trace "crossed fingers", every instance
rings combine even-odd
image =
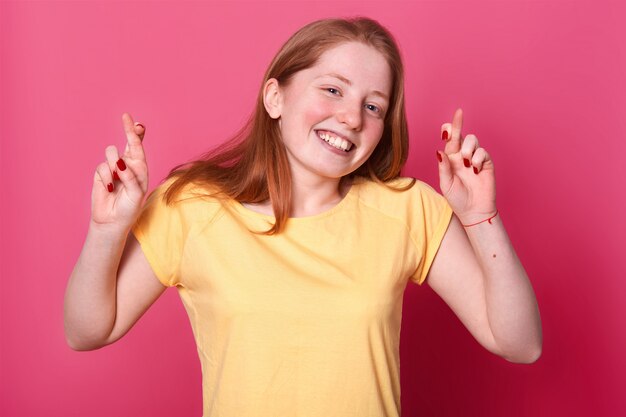
[[[467,134],[463,140],[461,137],[461,133],[463,122],[463,114],[460,108],[455,111],[452,123],[444,123],[441,127],[442,140],[446,142],[444,151],[448,156],[454,168],[458,168],[462,165],[466,168],[472,167],[475,174],[480,172],[484,163],[491,158],[486,150],[480,146],[477,137],[473,134]]]

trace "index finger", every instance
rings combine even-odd
[[[446,144],[445,151],[447,154],[459,152],[461,148],[461,132],[463,121],[463,113],[461,108],[458,108],[454,114],[452,123],[451,130],[450,140]]]

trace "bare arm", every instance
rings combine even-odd
[[[158,280],[147,261],[138,242],[130,232],[127,237],[107,234],[92,226],[89,231],[83,249],[69,280],[65,296],[64,313],[65,331],[68,345],[74,350],[94,350],[114,342],[124,335],[166,289]]]
[[[531,363],[537,360],[541,353],[542,340],[541,323],[537,302],[530,282],[521,263],[518,259],[499,217],[495,217],[490,224],[486,222],[464,229],[454,214],[451,222],[432,265],[426,282],[451,308],[478,342],[490,351],[512,362]]]
[[[122,120],[128,143],[121,159],[115,146],[106,147],[106,161],[97,166],[92,193],[92,216],[86,241],[67,285],[64,304],[64,322],[67,341],[71,348],[78,350],[96,349],[113,342],[124,335],[166,288],[156,278],[135,238],[129,231],[139,214],[148,185],[148,173],[142,142],[145,130],[142,125],[134,125],[131,116],[124,113]]]
[[[440,181],[441,190],[455,212],[429,272],[428,283],[452,309],[480,343],[489,350],[512,362],[531,363],[539,358],[542,347],[542,334],[539,310],[532,286],[504,228],[496,209],[495,170],[490,154],[479,145],[477,137],[472,134],[461,137],[463,115],[461,109],[456,110],[452,123],[442,124],[442,137],[446,142],[444,152],[438,152]]]

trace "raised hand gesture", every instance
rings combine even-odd
[[[460,107],[454,114],[452,123],[443,123],[442,128],[442,139],[446,142],[444,152],[436,151],[439,161],[440,190],[463,225],[469,225],[487,219],[496,213],[496,191],[494,165],[487,151],[479,145],[477,137],[471,133],[461,139],[462,120],[463,116]]]
[[[144,126],[138,123],[135,124],[129,113],[124,113],[122,117],[123,127],[128,141],[123,155],[119,157],[117,148],[112,145],[105,148],[106,161],[98,165],[94,178],[92,193],[92,223],[93,227],[119,232],[127,233],[139,214],[144,196],[148,188],[148,171],[142,142],[145,132]]]

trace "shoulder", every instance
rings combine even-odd
[[[169,177],[162,180],[153,190],[149,195],[150,198],[155,198],[152,196],[169,197],[169,203],[181,204],[195,200],[199,200],[208,201],[217,199],[219,192],[219,188],[208,184],[199,184],[192,182],[183,181],[180,177]]]
[[[425,182],[415,178],[409,177],[399,177],[384,183],[379,183],[365,179],[360,179],[355,182],[358,190],[358,197],[362,202],[377,205],[390,206],[388,205],[399,204],[403,205],[411,203],[417,203],[425,198],[435,198],[439,197],[444,198],[432,186]]]
[[[451,210],[447,200],[428,183],[411,177],[400,177],[381,184],[370,180],[360,180],[356,182],[357,188],[356,194],[360,205],[376,211],[389,217],[397,219],[412,227],[414,222],[421,222],[441,216]]]
[[[168,211],[177,212],[185,216],[203,215],[207,215],[207,210],[212,211],[218,210],[220,205],[221,200],[217,197],[219,190],[215,187],[207,185],[201,185],[189,182],[183,182],[177,177],[170,177],[164,179],[149,193],[145,204],[149,207],[159,208],[162,211]]]

